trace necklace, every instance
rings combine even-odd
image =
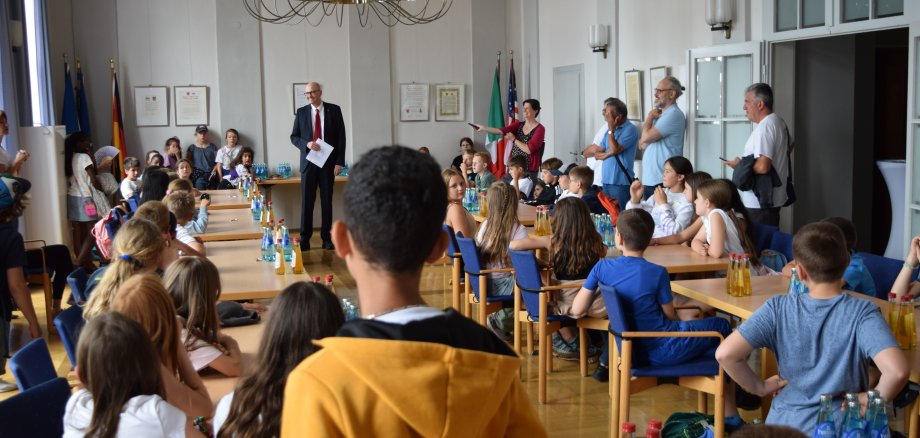
[[[413,305],[408,305],[394,308],[366,316],[365,318],[370,320],[375,319],[380,316],[395,312],[412,308],[425,307],[429,306],[426,304],[411,304]]]

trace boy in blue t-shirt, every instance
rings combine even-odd
[[[675,311],[669,277],[666,268],[647,261],[642,257],[650,242],[655,228],[654,221],[649,213],[641,209],[632,209],[621,212],[617,222],[615,237],[616,246],[623,253],[620,257],[603,259],[595,265],[575,299],[571,313],[577,315],[584,313],[593,300],[600,283],[614,287],[622,300],[623,312],[629,320],[627,325],[638,331],[716,331],[727,337],[731,332],[731,325],[725,318],[713,317],[690,321],[680,321]],[[719,344],[718,338],[643,338],[635,340],[634,363],[665,366],[680,364],[702,356],[713,356]],[[743,424],[736,408],[733,383],[727,382],[725,392],[725,426],[730,430]],[[607,370],[608,349],[606,345],[601,356],[598,374]]]
[[[866,391],[869,385],[868,368],[870,358],[882,373],[876,388],[886,400],[892,400],[906,383],[909,372],[906,359],[900,350],[877,306],[873,302],[842,293],[840,280],[849,262],[849,258],[843,234],[838,227],[826,221],[805,225],[793,238],[793,253],[798,275],[808,288],[808,294],[773,296],[719,346],[716,356],[728,375],[750,393],[761,396],[780,391],[773,401],[766,423],[790,426],[810,435],[814,432],[821,394],[832,394],[838,406],[847,392],[857,392],[864,410],[866,406]],[[775,353],[780,374],[764,380],[748,366],[746,359],[754,348],[768,348]]]

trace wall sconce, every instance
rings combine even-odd
[[[589,25],[589,45],[594,53],[602,52],[605,60],[606,58],[608,43],[608,33],[607,26],[602,24]]]
[[[706,6],[705,13],[706,23],[711,26],[711,31],[717,31],[722,30],[726,39],[731,39],[731,26],[734,13],[734,0],[706,0]]]

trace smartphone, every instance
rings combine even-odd
[[[722,161],[729,161],[723,157],[719,156],[721,157],[717,157]]]
[[[477,130],[479,129],[478,126],[472,123],[468,123],[468,125],[469,125],[473,128]]]

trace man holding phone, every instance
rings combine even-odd
[[[633,169],[636,150],[639,137],[638,130],[627,118],[627,107],[621,100],[614,98],[606,98],[603,113],[607,125],[607,135],[602,138],[600,144],[589,146],[583,154],[587,157],[593,157],[602,162],[603,181],[603,192],[618,201],[621,210],[625,208],[626,204],[630,199],[629,186],[635,178]]]
[[[782,119],[773,112],[773,92],[769,84],[757,83],[748,87],[745,94],[743,108],[749,120],[756,124],[744,147],[743,156],[754,156],[753,172],[758,175],[766,175],[774,168],[782,184],[773,188],[772,205],[762,205],[753,190],[740,191],[741,198],[750,215],[752,222],[778,226],[780,209],[787,201],[787,186],[790,174],[790,139],[787,127]],[[734,169],[741,163],[741,158],[737,157],[724,163]]]
[[[667,76],[659,82],[654,90],[655,106],[648,114],[642,128],[642,133],[639,143],[639,148],[644,151],[642,159],[642,180],[645,185],[643,199],[647,198],[653,194],[656,186],[662,183],[663,168],[665,161],[674,156],[682,155],[686,122],[686,117],[676,104],[677,97],[681,96],[684,88],[674,76]]]

